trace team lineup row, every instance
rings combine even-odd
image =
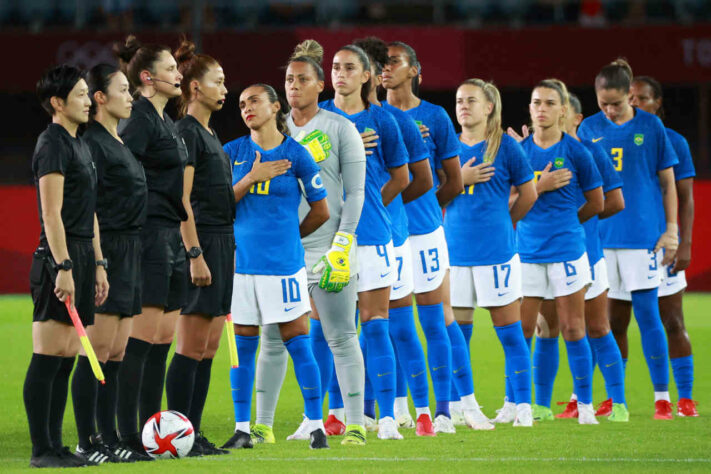
[[[626,62],[618,60],[602,68],[594,82],[601,111],[584,120],[579,102],[558,79],[542,80],[531,92],[531,129],[502,131],[500,94],[492,82],[466,79],[456,91],[458,134],[443,108],[417,98],[422,68],[409,45],[367,37],[336,50],[330,75],[335,99],[318,102],[325,85],[322,48],[312,39],[298,45],[286,64],[285,102],[270,85],[256,84],[241,91],[238,108],[251,134],[223,144],[209,125],[211,114],[222,109],[227,91],[220,63],[184,40],[178,49],[140,43],[132,36],[114,48],[121,66],[97,65],[86,74],[66,65],[50,69],[38,82],[38,96],[53,121],[38,140],[32,162],[42,229],[30,276],[33,301],[33,354],[23,390],[36,466],[66,466],[147,460],[138,429],[160,408],[165,385],[169,409],[186,414],[198,433],[191,455],[220,454],[258,442],[273,443],[274,412],[290,354],[304,401],[304,420],[290,439],[307,439],[313,449],[328,447],[327,435],[343,435],[342,444],[364,445],[366,427],[383,439],[402,439],[398,428],[414,428],[420,437],[455,432],[455,423],[486,431],[503,422],[525,427],[553,417],[550,407],[560,331],[567,346],[575,393],[563,416],[577,417],[581,424],[598,424],[592,404],[592,373],[596,362],[605,378],[608,401],[596,412],[614,421],[629,421],[623,380],[630,302],[635,311],[655,393],[655,419],[672,418],[668,389],[670,350],[662,321],[682,328],[683,338],[669,331],[681,416],[697,416],[691,396],[693,362],[679,307],[689,261],[693,205],[689,195],[694,172],[687,143],[652,114],[661,108],[661,87],[652,78],[634,78]],[[476,402],[469,351],[474,307],[488,308],[505,353],[506,400],[495,419],[489,421]],[[234,435],[219,449],[199,433],[214,358],[226,314],[232,313],[239,364],[230,371],[236,425]],[[74,454],[62,445],[61,426],[69,379],[79,347],[64,301],[75,304],[107,379],[98,387],[87,355],[81,352],[71,381],[79,442]],[[413,298],[428,347],[426,357],[415,328]],[[180,120],[174,123],[163,108],[178,97]],[[434,417],[430,411],[428,369],[436,402]],[[256,421],[250,428],[252,393],[256,385]],[[166,374],[166,358],[175,336],[177,348]],[[329,413],[325,423],[321,403],[329,391]],[[417,413],[414,420],[408,409],[408,388]]]

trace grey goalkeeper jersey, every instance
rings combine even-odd
[[[292,137],[308,150],[321,169],[320,174],[328,195],[327,200],[330,215],[329,220],[313,233],[302,239],[302,243],[305,249],[306,269],[310,280],[318,280],[320,275],[311,274],[311,268],[330,248],[335,232],[340,231],[355,234],[363,205],[366,162],[365,149],[361,138],[354,124],[346,118],[332,112],[321,109],[305,126],[296,127],[290,114],[286,121]],[[305,198],[302,198],[299,209],[299,216],[302,221],[310,208]],[[356,274],[355,257],[351,264],[351,273]],[[355,256],[354,250],[356,246],[355,242],[350,256]]]

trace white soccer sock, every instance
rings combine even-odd
[[[245,421],[247,422],[236,422],[235,432],[236,431],[241,431],[245,433],[250,433],[250,425],[249,421]]]
[[[479,408],[479,406],[474,394],[473,393],[469,395],[460,396],[460,400],[461,404],[463,410],[475,410]]]
[[[416,415],[418,419],[420,415],[425,414],[431,418],[431,414],[430,409],[429,407],[416,407]]]
[[[656,392],[656,390],[654,394],[655,396],[655,402],[661,400],[670,401],[670,396],[668,391],[660,392]]]
[[[396,397],[394,407],[394,412],[396,417],[400,415],[408,414],[409,412],[408,401],[408,397]]]
[[[322,419],[314,420],[312,420],[308,419],[307,426],[307,431],[309,434],[316,430],[320,429],[324,431],[325,434],[325,428]]]
[[[454,412],[457,413],[462,411],[462,402],[460,401],[450,401],[449,408],[450,408],[450,412]]]
[[[576,401],[578,400],[577,395],[576,393],[572,393],[570,399],[570,401]]]
[[[329,411],[329,415],[333,415],[335,417],[340,421],[343,423],[345,419],[345,408],[338,408],[334,409],[330,409]]]

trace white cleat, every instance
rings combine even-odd
[[[515,406],[515,419],[513,423],[513,427],[533,427],[533,421],[531,405],[526,403],[522,403]]]
[[[442,433],[453,434],[457,432],[451,418],[444,415],[440,415],[435,418],[434,423],[434,429],[435,433]]]
[[[516,404],[506,401],[501,409],[497,410],[497,416],[491,420],[494,423],[500,423],[505,424],[510,423],[514,421],[516,417]]]
[[[585,404],[578,401],[578,420],[579,424],[591,425],[595,425],[600,424],[595,417],[595,412],[592,404]]]
[[[309,429],[311,420],[304,416],[302,422],[295,432],[287,437],[287,440],[310,440],[310,433]]]
[[[375,432],[379,430],[378,422],[377,424],[376,420],[367,416],[364,416],[365,424],[366,431]]]
[[[379,420],[378,425],[378,432],[377,437],[380,439],[385,439],[402,440],[403,436],[398,432],[395,420],[391,417],[384,417]]]
[[[460,410],[453,410],[450,406],[450,414],[452,422],[455,426],[463,426],[467,424],[465,414],[464,416],[463,410],[459,409]]]
[[[405,412],[395,416],[395,420],[398,428],[410,429],[415,428],[415,423],[409,412]]]
[[[483,413],[479,406],[474,409],[464,409],[462,412],[462,416],[467,426],[475,430],[492,430],[496,428]],[[454,421],[454,416],[452,416],[452,420]]]

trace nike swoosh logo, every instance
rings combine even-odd
[[[651,356],[651,359],[655,360],[662,359],[663,356]]]
[[[381,274],[380,277],[383,278],[389,275],[392,272],[386,272],[388,273]]]
[[[453,371],[454,374],[458,373],[458,372],[464,368],[464,366],[462,366],[454,370]]]
[[[377,374],[379,378],[380,377],[381,377],[391,374],[391,372],[386,372],[388,373],[381,373],[383,374],[379,373]]]
[[[303,387],[303,390],[315,390],[318,388],[316,387]]]
[[[360,392],[352,393],[348,392],[350,393],[346,394],[350,397],[355,397],[360,395]]]
[[[583,380],[587,378],[588,377],[577,377],[576,375],[575,379],[578,380]]]
[[[566,285],[569,286],[575,283],[576,283],[577,280],[575,280],[571,282],[566,282]]]
[[[600,137],[598,138],[593,138],[592,141],[594,143],[596,143],[603,139],[605,137]]]
[[[431,370],[435,371],[439,370],[447,366],[437,366],[439,367],[435,367]]]
[[[235,165],[240,165],[245,163],[246,161],[247,160],[239,162],[235,161],[234,164]]]
[[[516,375],[527,372],[527,370],[519,370],[521,371],[516,371],[514,372]]]
[[[605,367],[608,368],[618,363],[616,362],[618,361],[614,362],[610,364],[605,364]]]
[[[436,278],[438,277],[436,276],[432,276],[434,277],[427,277],[427,281],[431,281],[435,279]]]
[[[286,307],[285,312],[288,312],[296,308],[298,306],[293,306],[295,307],[287,308]]]
[[[501,297],[506,295],[510,292],[507,292],[503,293],[498,293],[498,296]]]
[[[264,390],[258,389],[257,388],[256,393],[266,393],[266,391]]]
[[[410,376],[413,378],[415,378],[423,374],[424,372],[425,371],[421,371],[419,372]]]
[[[394,291],[396,291],[402,288],[405,285],[400,285],[402,286],[395,286],[391,289]]]
[[[674,285],[674,282],[668,282],[667,281],[666,286],[670,286]]]
[[[653,276],[648,276],[647,279],[651,279],[655,278],[654,274]]]

